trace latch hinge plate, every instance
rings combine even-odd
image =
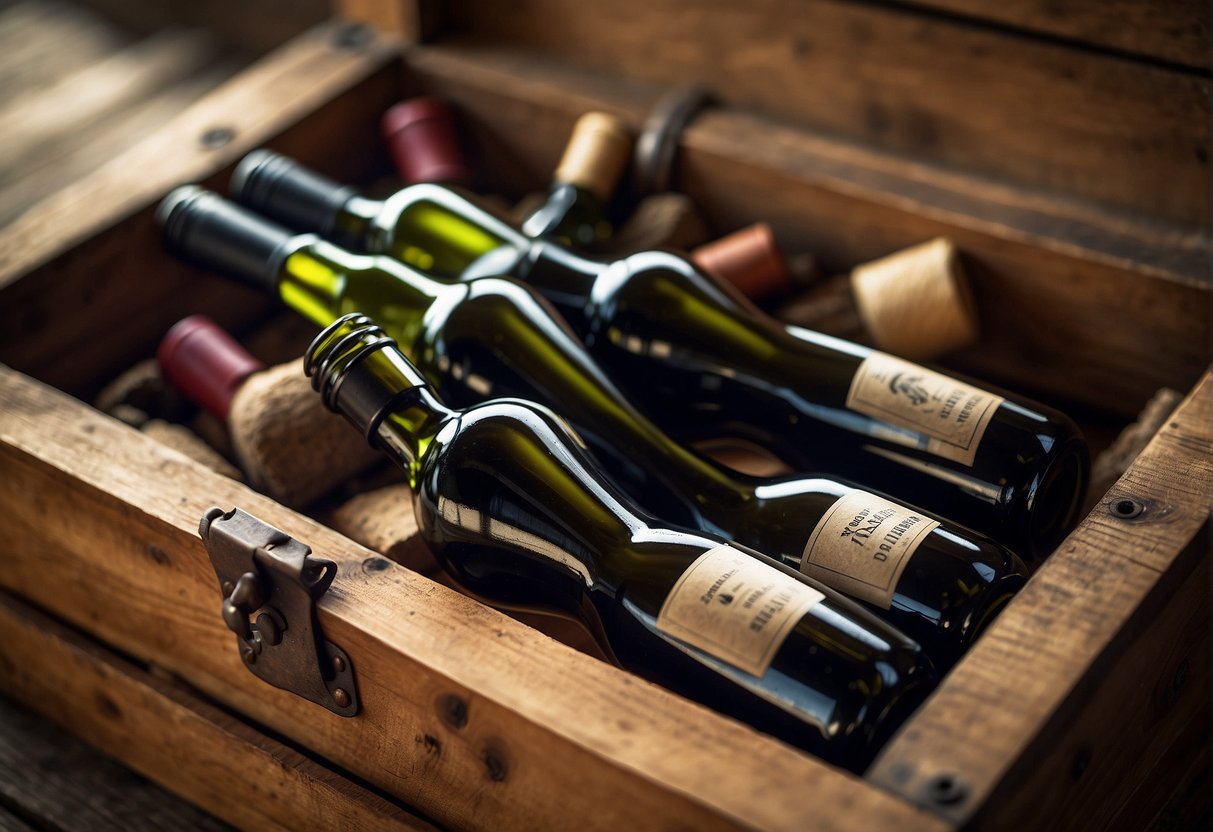
[[[201,520],[200,535],[205,544],[220,584],[223,619],[236,636],[242,661],[249,670],[267,683],[294,693],[348,718],[357,714],[360,706],[351,662],[344,651],[324,638],[316,613],[316,604],[332,583],[338,569],[333,561],[311,556],[311,548],[237,508],[229,512],[212,507]]]

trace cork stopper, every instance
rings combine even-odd
[[[236,456],[253,485],[286,505],[297,507],[307,505],[381,460],[381,456],[340,417],[326,410],[303,371],[301,358],[263,371],[249,378],[233,399],[229,419],[230,431]]]
[[[592,193],[604,202],[609,199],[630,159],[633,142],[631,134],[619,119],[601,112],[589,112],[578,119],[554,176],[556,182],[580,187]]]
[[[469,186],[472,179],[462,153],[452,111],[444,101],[430,97],[416,97],[395,105],[384,114],[381,120],[381,130],[396,169],[403,181],[408,184],[428,182]]]
[[[949,239],[938,238],[855,268],[851,274],[850,282],[858,314],[873,344],[883,351],[918,360],[932,358],[973,342],[978,336],[978,325],[967,283],[961,270],[955,246]]]
[[[247,377],[263,369],[263,365],[244,350],[232,337],[205,315],[194,315],[181,320],[166,333],[157,350],[157,359],[164,379],[201,407],[227,421],[234,394]]]
[[[757,300],[784,292],[790,286],[790,275],[787,264],[779,250],[770,226],[765,223],[757,223],[695,249],[690,253],[692,261],[705,270],[736,286],[747,297]]]

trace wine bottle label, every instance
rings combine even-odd
[[[853,378],[846,402],[848,408],[901,429],[881,432],[881,437],[969,466],[973,464],[979,444],[990,421],[1004,399],[904,360],[874,351],[861,364]]]
[[[685,571],[666,598],[656,622],[657,629],[759,678],[766,672],[780,646],[805,613],[825,597],[820,591],[728,545],[722,545],[703,554]]]
[[[804,574],[846,594],[886,609],[890,607],[897,583],[914,552],[929,533],[941,524],[937,521],[883,498],[863,491],[855,490],[837,500],[818,523],[805,546],[800,568]]]

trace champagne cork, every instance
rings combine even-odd
[[[426,182],[446,183],[469,186],[472,178],[463,157],[451,110],[442,100],[419,96],[393,106],[382,116],[381,129],[395,166],[402,180],[407,184]]]
[[[631,134],[619,119],[601,112],[591,112],[583,115],[577,122],[554,176],[556,182],[574,185],[589,191],[605,202],[612,194],[631,157],[633,141]]]
[[[197,435],[183,426],[158,419],[151,419],[142,425],[140,429],[143,433],[155,439],[162,444],[175,450],[214,471],[237,481],[242,480],[241,472]]]
[[[786,262],[779,250],[770,226],[760,222],[695,249],[690,253],[691,260],[708,272],[734,285],[747,297],[757,300],[782,293],[790,287],[791,275]]]
[[[933,240],[857,267],[851,272],[850,283],[858,315],[873,344],[881,350],[915,360],[929,359],[974,342],[978,333],[976,315],[954,244],[944,237]]]
[[[289,506],[305,506],[380,460],[378,452],[371,448],[364,437],[341,417],[325,409],[302,371],[302,358],[249,376],[232,398],[228,422],[236,456],[254,486]]]

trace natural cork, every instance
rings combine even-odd
[[[631,157],[633,142],[632,135],[619,119],[601,112],[591,112],[583,115],[577,122],[554,176],[556,182],[584,188],[603,200],[609,199]]]
[[[369,446],[363,435],[342,418],[326,410],[305,376],[301,359],[250,375],[233,397],[229,418],[229,427],[236,456],[253,485],[288,506],[299,507],[307,505],[380,460],[381,456]]]
[[[855,268],[851,274],[851,286],[859,316],[874,345],[881,350],[912,359],[930,359],[976,341],[978,330],[977,320],[965,278],[961,271],[956,249],[950,240],[938,238]]]
[[[953,242],[940,238],[856,267],[851,273],[826,280],[783,306],[776,314],[784,321],[835,336],[868,343],[880,350],[914,360],[927,360],[972,343],[978,336],[978,323],[967,284]]]

